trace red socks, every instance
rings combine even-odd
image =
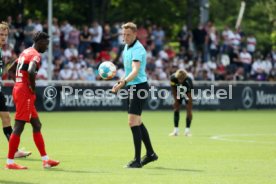
[[[40,133],[42,132],[37,132],[33,133],[33,138],[37,148],[38,148],[39,151],[41,156],[43,156],[47,155],[45,150],[45,146],[42,134]]]
[[[18,148],[20,141],[20,136],[17,135],[12,133],[10,137],[9,144],[9,145],[8,159],[14,159],[14,156],[18,149]]]

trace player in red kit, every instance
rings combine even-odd
[[[41,57],[39,53],[44,53],[47,49],[49,41],[49,37],[46,33],[42,32],[37,32],[34,37],[34,43],[33,47],[28,48],[23,51],[20,55],[18,59],[11,65],[9,71],[15,71],[15,85],[13,89],[13,97],[16,108],[15,121],[14,129],[11,135],[9,143],[9,149],[7,163],[5,168],[10,169],[27,169],[27,167],[19,165],[14,162],[14,155],[18,148],[20,140],[20,136],[24,129],[25,123],[29,121],[32,126],[33,130],[33,138],[36,145],[40,153],[43,163],[43,168],[48,168],[56,166],[59,164],[59,161],[50,160],[46,153],[45,148],[43,137],[41,133],[41,123],[39,119],[38,114],[35,107],[36,94],[35,93],[35,81],[36,73],[39,68],[41,64]]]

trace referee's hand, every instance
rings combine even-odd
[[[113,86],[111,91],[113,92],[111,93],[115,93],[119,91],[117,90],[120,90],[124,85],[125,87],[125,81],[123,80],[118,81],[114,86]]]

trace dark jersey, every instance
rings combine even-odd
[[[193,83],[191,78],[190,77],[186,77],[186,78],[183,83],[179,83],[177,77],[176,79],[175,73],[171,75],[170,80],[170,85],[173,87],[181,86],[185,86],[187,89],[187,93],[190,93],[193,88]]]
[[[2,58],[2,51],[0,47],[0,93],[2,89],[1,90],[2,86],[2,77],[4,69],[4,62]]]
[[[2,58],[2,50],[0,47],[0,79],[2,77],[4,66],[4,62]]]

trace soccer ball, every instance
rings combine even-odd
[[[113,78],[116,74],[116,66],[111,62],[109,61],[105,61],[101,63],[98,69],[98,72],[102,79],[108,80]]]

